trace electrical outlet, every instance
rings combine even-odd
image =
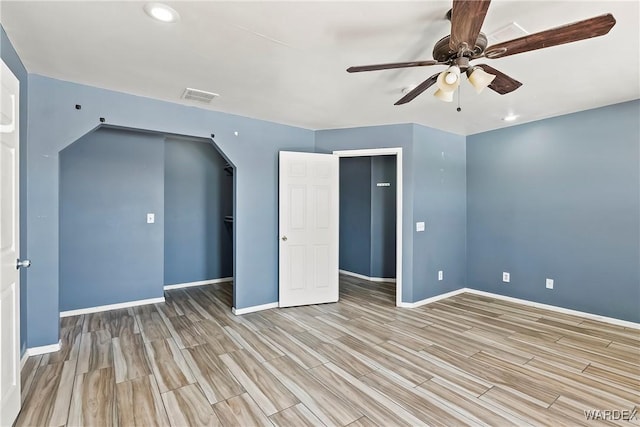
[[[443,280],[443,271],[441,270],[439,271],[438,272],[438,280],[441,281]]]
[[[149,224],[151,224],[155,223],[155,214],[153,213],[147,213],[147,217],[146,222]]]
[[[553,289],[554,287],[554,280],[552,279],[547,278],[546,281],[546,288],[549,289]]]
[[[503,272],[502,275],[502,281],[506,283],[509,283],[510,281],[510,273],[508,272]]]

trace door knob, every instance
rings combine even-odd
[[[17,259],[16,262],[16,269],[23,268],[27,268],[31,266],[31,261],[28,259],[22,260]]]
[[[287,237],[286,236],[282,236],[281,240],[282,238],[282,241],[287,241]]]

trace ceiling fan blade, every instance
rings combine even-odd
[[[530,51],[554,46],[600,36],[607,34],[614,25],[616,21],[612,14],[606,14],[536,33],[493,45],[485,49],[485,57],[493,59]]]
[[[352,73],[356,72],[371,71],[381,70],[402,68],[415,67],[436,65],[440,62],[433,60],[427,60],[423,61],[402,62],[394,63],[378,64],[372,65],[358,66],[354,66],[347,68],[347,72]]]
[[[436,82],[438,77],[440,73],[436,73],[423,82],[421,83],[394,104],[395,105],[401,105],[409,102],[415,98],[426,90]]]
[[[492,83],[488,87],[498,93],[502,95],[512,92],[519,88],[522,84],[522,83],[501,72],[490,66],[485,64],[476,65],[482,68],[486,72],[496,76]]]
[[[462,44],[466,44],[472,50],[475,46],[491,0],[454,0],[451,15],[451,36],[449,44],[451,50],[457,52]]]

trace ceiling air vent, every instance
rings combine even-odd
[[[201,103],[208,104],[215,98],[219,96],[218,94],[201,90],[190,88],[186,88],[182,94],[182,98],[188,100],[196,101]]]
[[[521,37],[530,34],[516,22],[512,22],[489,34],[488,35],[488,39],[491,44],[493,44]]]

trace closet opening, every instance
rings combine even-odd
[[[231,308],[233,299],[234,249],[233,211],[234,207],[234,185],[233,166],[221,155],[211,139],[108,126],[100,126],[60,152],[59,232],[60,298],[61,316],[157,302],[165,297],[163,291],[196,286],[211,285],[201,289],[216,290],[217,305]]]

